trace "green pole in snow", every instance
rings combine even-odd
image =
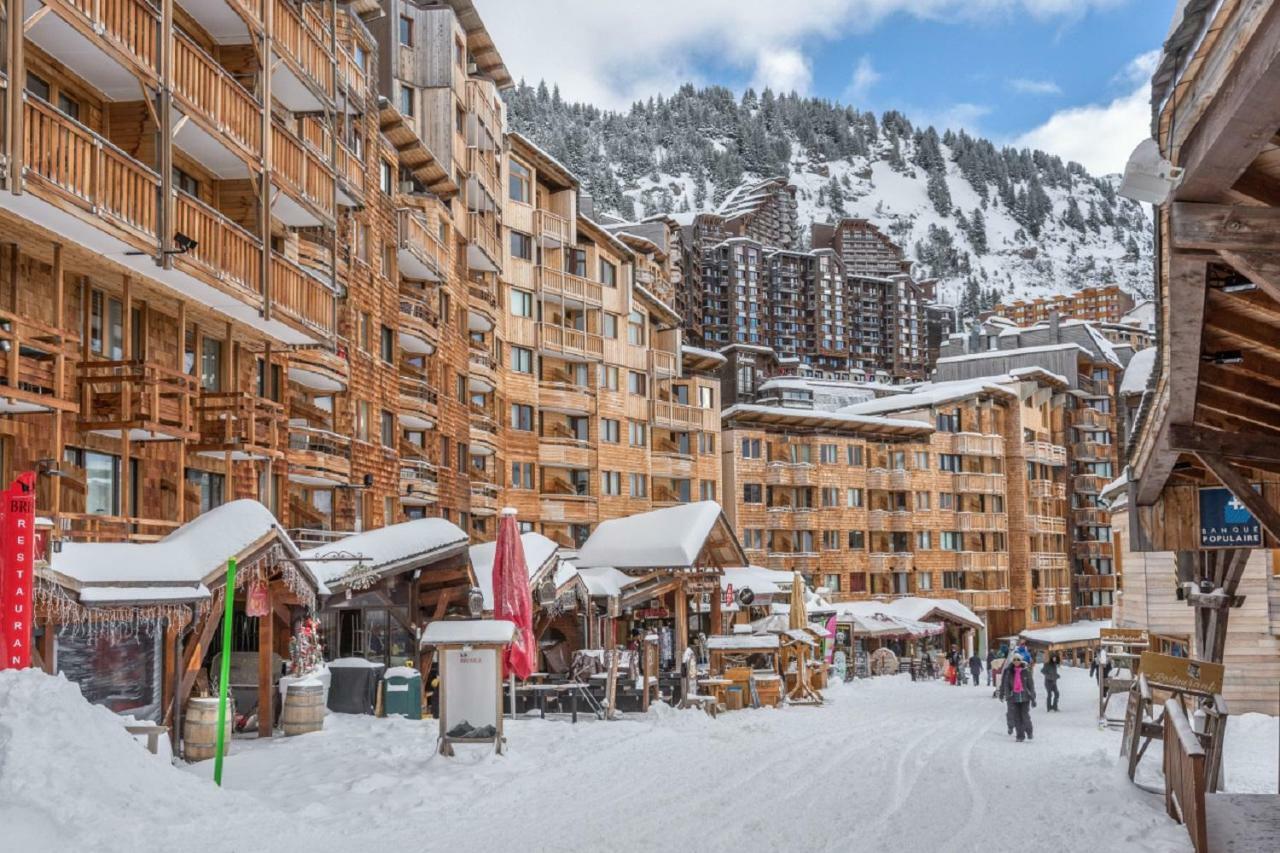
[[[225,726],[227,713],[228,687],[229,680],[236,565],[236,560],[232,557],[228,562],[224,595],[225,605],[222,640],[222,651],[219,681],[219,706],[217,726],[214,777],[215,784],[221,786],[223,760],[225,749]]]

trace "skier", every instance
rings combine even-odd
[[[1007,667],[1002,679],[1002,690],[1007,706],[1007,723],[1011,734],[1016,733],[1018,742],[1032,739],[1033,731],[1030,710],[1036,703],[1033,679],[1025,661],[1020,655],[1014,654],[1011,658],[1011,665]]]
[[[1045,684],[1045,689],[1047,700],[1047,712],[1059,711],[1058,705],[1060,698],[1058,686],[1060,659],[1058,653],[1052,653],[1042,668],[1042,672]]]
[[[982,661],[975,651],[969,659],[968,663],[975,686],[981,687]]]

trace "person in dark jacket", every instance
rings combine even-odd
[[[1033,678],[1026,661],[1022,656],[1015,653],[1011,658],[1011,665],[1006,667],[1002,680],[1002,692],[1007,704],[1007,721],[1011,729],[1011,733],[1016,733],[1018,743],[1033,738],[1033,728],[1029,709],[1036,706],[1036,702]]]
[[[993,664],[997,654],[993,648],[989,648],[986,661],[987,669],[987,686],[995,686],[995,672]]]
[[[954,684],[958,686],[962,685],[963,681],[962,669],[963,665],[963,659],[959,650],[953,647],[948,658],[949,662],[955,673],[955,679]]]
[[[982,661],[975,651],[969,658],[968,663],[973,680],[974,685],[981,687]]]
[[[1057,653],[1052,653],[1042,668],[1042,673],[1045,684],[1045,689],[1047,701],[1047,712],[1059,711],[1060,694],[1058,689],[1059,669],[1061,664],[1060,657]]]

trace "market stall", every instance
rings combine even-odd
[[[776,706],[783,701],[783,686],[779,668],[779,655],[782,645],[778,635],[741,633],[708,637],[707,644],[710,657],[709,676],[720,681],[715,684],[717,696],[723,696],[722,704],[730,711],[747,707]]]

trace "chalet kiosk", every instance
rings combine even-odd
[[[318,597],[329,592],[267,509],[255,500],[238,500],[215,508],[153,543],[62,543],[37,568],[36,611],[40,655],[45,672],[61,672],[78,683],[87,699],[169,727],[176,746],[184,709],[198,682],[207,690],[217,670],[228,560],[237,560],[230,688],[241,711],[257,708],[259,720],[275,720],[274,686],[289,655],[289,638],[297,622],[317,609]],[[271,736],[272,725],[259,725],[259,736]],[[264,615],[248,615],[265,604]]]
[[[1246,602],[1240,587],[1252,551],[1280,549],[1280,296],[1280,135],[1280,6],[1273,3],[1181,3],[1153,82],[1153,134],[1160,158],[1181,171],[1180,178],[1153,180],[1140,155],[1131,160],[1123,191],[1156,203],[1158,355],[1131,438],[1128,540],[1133,552],[1171,552],[1177,597],[1195,612],[1189,647],[1191,661],[1203,669],[1223,663],[1231,625]],[[1150,702],[1137,688],[1129,696],[1131,723],[1164,738],[1169,813],[1185,822],[1197,851],[1228,848],[1222,833],[1231,832],[1252,849],[1272,849],[1280,830],[1280,798],[1216,794],[1223,729],[1194,733],[1184,723],[1187,702],[1224,720],[1228,710],[1217,691],[1202,691],[1170,706],[1158,690]],[[1144,659],[1139,679],[1151,675]]]
[[[634,630],[645,636],[650,630],[670,632],[670,653],[662,656],[665,671],[677,670],[689,645],[691,601],[708,597],[712,625],[720,624],[720,577],[726,566],[746,565],[745,555],[718,502],[701,501],[602,522],[580,549],[576,563],[580,570],[611,569],[627,577],[627,582],[611,600],[602,636],[605,649],[624,644]]]

